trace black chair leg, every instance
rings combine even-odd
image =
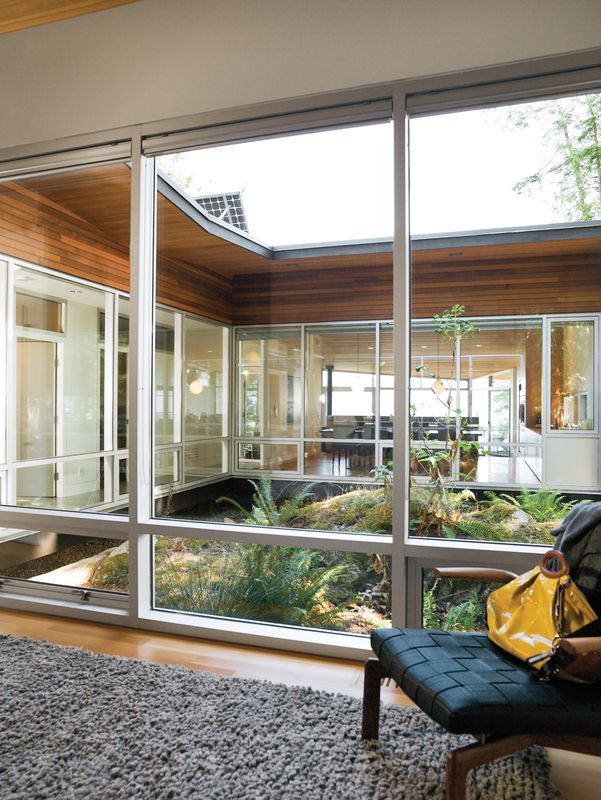
[[[381,680],[388,676],[377,658],[371,658],[365,663],[364,679],[362,730],[361,735],[362,739],[377,739],[379,735],[380,701],[381,685]]]

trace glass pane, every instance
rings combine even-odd
[[[247,441],[238,443],[238,456],[237,469],[244,471],[255,471],[259,472],[278,471],[285,471],[298,472],[298,451],[296,445],[280,444],[270,444]]]
[[[394,366],[393,343],[393,324],[380,325],[380,361],[379,365],[380,373],[380,439],[393,439],[394,393]]]
[[[185,374],[184,408],[185,412],[185,441],[228,434],[225,416],[224,376],[227,364],[228,344],[227,330],[221,326],[214,325],[187,316],[184,321],[184,352]]]
[[[179,315],[162,310],[157,312],[157,317],[155,329],[155,362],[154,366],[155,382],[154,414],[155,420],[155,441],[157,445],[174,443],[181,440],[179,429],[180,410],[179,405],[179,381],[176,376],[180,365],[176,364],[175,355],[176,340],[175,325],[180,319]]]
[[[129,404],[128,385],[129,337],[129,301],[121,297],[118,300],[118,325],[117,348],[117,375],[116,398],[117,433],[117,449],[126,449],[128,444]]]
[[[593,320],[577,320],[566,322],[551,322],[551,375],[550,398],[550,425],[553,430],[591,430],[595,427],[594,410],[595,352],[594,339],[595,329]]]
[[[288,328],[274,328],[267,330],[238,330],[237,335],[239,394],[238,433],[243,436],[251,435],[278,438],[300,437],[301,382],[301,337],[300,328]]]
[[[29,327],[49,326],[42,332],[33,332],[27,335],[21,330],[16,342],[17,378],[17,456],[19,460],[94,452],[103,449],[104,420],[105,342],[104,330],[106,322],[105,304],[113,302],[103,292],[85,287],[76,288],[72,282],[53,278],[33,270],[19,269],[16,278],[21,286],[25,278],[27,291],[46,292],[64,299],[48,301],[41,297],[28,295],[23,291],[16,293],[22,319],[26,319],[31,299],[34,303],[31,316],[39,315]],[[46,330],[58,333],[53,339],[45,338]]]
[[[154,607],[163,609],[270,623],[365,634],[376,628],[390,627],[390,558],[374,554],[345,553],[260,545],[155,537],[154,556]]]
[[[119,459],[119,495],[123,496],[127,495],[129,486],[128,467],[128,459]]]
[[[200,480],[226,471],[226,441],[219,440],[215,441],[206,441],[193,445],[187,445],[184,454],[184,482],[190,482]]]
[[[423,570],[423,627],[427,629],[454,631],[486,631],[486,601],[489,594],[499,585],[479,581],[436,578],[432,570]]]
[[[272,246],[393,237],[393,214],[392,126],[388,121],[379,124],[268,139],[162,156],[158,160],[158,168],[209,215],[232,228],[248,232],[252,238]],[[377,198],[377,213],[365,213],[366,198]],[[317,198],[332,198],[327,215],[321,212]]]
[[[27,460],[54,456],[56,452],[56,354],[57,344],[51,342],[18,338],[16,351],[17,361],[17,387],[16,404],[17,426],[17,460]]]
[[[159,451],[155,453],[155,469],[154,478],[155,486],[166,486],[174,484],[179,481],[179,457],[177,451]]]
[[[2,363],[10,363],[13,373],[5,385],[10,394],[0,401],[2,443],[0,458],[9,454],[2,503],[42,507],[112,512],[128,506],[112,474],[114,450],[127,448],[126,403],[123,384],[127,369],[121,338],[121,321],[117,324],[120,294],[129,291],[129,229],[131,168],[123,163],[52,172],[0,182],[0,212],[8,230],[19,230],[19,236],[4,238],[1,253],[11,258],[10,262],[0,259],[0,283],[4,286],[0,312]],[[14,284],[10,301],[14,314],[6,316],[4,288]],[[14,328],[6,329],[7,319]]]
[[[376,337],[374,325],[350,325],[346,326],[324,326],[308,328],[306,338],[306,432],[309,437],[341,439],[354,438],[375,439],[375,355]]]
[[[357,441],[324,439],[322,443],[308,442],[305,449],[305,473],[314,476],[333,476],[345,478],[349,477],[369,477],[375,465],[375,445],[366,443],[360,443],[361,436],[357,436]]]
[[[17,291],[15,297],[15,313],[17,326],[59,333],[64,333],[63,320],[63,304],[59,301],[41,297],[25,294]],[[22,281],[28,275],[27,271],[18,271],[16,279]]]
[[[61,462],[54,462],[37,466],[19,467],[16,472],[17,500],[18,505],[69,510],[85,510],[105,503],[105,479],[108,475],[105,464],[110,459],[98,458],[91,458]]]
[[[601,115],[601,94],[590,94],[415,118],[410,121],[411,217],[411,235],[439,232],[466,231],[560,224],[572,220],[593,220],[601,218],[601,201],[597,180],[598,141],[595,137]]]
[[[595,498],[600,486],[598,422],[596,416],[599,269],[601,242],[594,232],[601,213],[593,131],[601,125],[601,95],[590,94],[418,117],[410,121],[410,198],[412,350],[411,393],[411,534],[477,540],[552,543],[550,530],[565,516],[573,499]],[[482,171],[482,149],[495,153],[495,163]]]
[[[2,577],[21,579],[38,583],[72,587],[93,588],[122,592],[128,592],[128,567],[127,542],[115,539],[107,539],[48,532],[36,532],[21,530],[2,530],[0,534],[0,573]]]
[[[253,498],[256,483],[272,512],[260,524],[281,526],[283,513],[288,527],[312,527],[291,512],[292,505],[305,506],[314,490],[318,502],[326,503],[330,493],[346,494],[354,506],[356,485],[375,490],[385,520],[389,509],[383,482],[375,473],[381,448],[380,438],[392,439],[392,242],[389,236],[378,237],[392,217],[391,173],[378,172],[393,157],[390,123],[353,129],[269,138],[260,143],[209,148],[157,158],[157,308],[168,307],[183,315],[182,344],[183,459],[191,442],[232,436],[230,465],[216,457],[197,470],[182,465],[184,482],[190,476],[204,482],[202,489],[180,482],[173,490],[180,495],[171,507],[173,516],[223,522],[255,515],[262,498]],[[330,181],[342,163],[353,171],[336,179],[336,200],[326,215],[311,213],[322,184]],[[347,526],[340,515],[333,526],[353,533],[360,530],[390,529],[358,510]],[[233,327],[230,353],[233,375],[228,376],[224,357],[223,378],[219,374],[219,329]],[[356,187],[378,183],[377,203],[353,205]],[[378,392],[378,325],[384,321],[381,361],[387,377]],[[296,154],[282,173],[278,154],[290,146]],[[220,497],[230,498],[243,508],[236,511],[217,502]],[[324,250],[317,242],[341,238],[333,249]],[[337,140],[339,151],[330,157],[326,141]],[[367,142],[378,140],[386,152],[372,152]],[[317,511],[311,524],[323,531],[322,515]],[[255,145],[270,157],[255,162]],[[223,410],[213,409],[210,402],[213,391]],[[218,416],[231,409],[232,425]],[[354,184],[342,202],[341,186]],[[299,246],[285,251],[277,241]],[[286,186],[272,189],[284,176]],[[284,487],[294,485],[293,497]],[[327,162],[327,171],[315,166]]]

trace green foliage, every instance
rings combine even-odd
[[[483,541],[507,541],[507,535],[501,526],[491,523],[467,517],[462,518],[460,517],[444,524],[443,534],[452,538],[461,538],[478,540]]]
[[[485,630],[486,599],[491,590],[495,588],[492,584],[456,579],[437,579],[432,572],[427,571],[424,575],[423,610],[423,623],[425,628],[452,631],[466,631]]]
[[[384,489],[387,493],[391,491],[393,480],[393,462],[391,460],[385,464],[378,465],[369,472],[374,476],[374,481],[377,483],[383,483]]]
[[[338,628],[336,618],[345,605],[332,606],[328,599],[331,587],[345,575],[347,569],[344,565],[324,566],[320,552],[298,548],[279,547],[254,544],[240,544],[207,549],[202,557],[190,559],[167,559],[155,570],[155,603],[161,607],[199,613],[303,626]]]
[[[476,599],[472,597],[458,605],[454,605],[449,608],[442,628],[447,631],[472,631],[477,630],[477,623],[481,613],[480,607]]]
[[[112,591],[127,592],[129,589],[129,574],[128,553],[124,552],[108,556],[98,563],[94,569],[89,579],[88,584],[90,587]]]
[[[473,507],[476,501],[475,495],[468,489],[454,492],[448,489],[443,479],[437,477],[426,487],[413,487],[410,494],[410,530],[417,536],[428,536],[451,535],[449,525],[462,518],[467,509]]]
[[[422,619],[422,624],[425,629],[437,630],[440,629],[440,622],[438,616],[435,598],[434,597],[435,584],[431,589],[425,592],[423,596]]]
[[[434,331],[440,335],[445,340],[455,342],[464,338],[473,336],[480,331],[471,321],[466,319],[462,316],[465,312],[465,306],[458,304],[454,304],[450,309],[446,309],[439,315],[434,315],[433,320],[436,326]]]
[[[510,112],[509,122],[516,127],[526,127],[533,124],[543,127],[541,146],[541,165],[537,170],[516,183],[513,188],[517,193],[531,194],[535,191],[553,194],[557,210],[569,220],[592,221],[601,217],[601,96],[597,94],[588,94],[583,96],[548,101],[544,104],[526,105]]]
[[[239,502],[234,499],[226,497],[219,497],[216,502],[226,502],[234,506],[244,514],[244,523],[252,525],[277,527],[292,525],[300,508],[312,495],[312,490],[314,483],[309,484],[295,495],[280,502],[281,495],[275,497],[270,474],[264,474],[260,478],[258,483],[252,480],[248,482],[255,488],[252,500],[253,504],[250,512],[243,508]]]
[[[487,492],[488,501],[491,506],[508,503],[524,512],[538,522],[543,522],[559,520],[564,518],[577,501],[566,501],[561,492],[550,489],[544,488],[537,491],[529,491],[523,488],[516,497],[503,493],[498,496],[491,492]]]
[[[530,514],[527,510],[522,519],[516,516],[516,511],[523,511],[516,498],[506,499],[491,492],[487,493],[488,499],[478,503],[473,493],[466,489],[461,492],[449,490],[442,482],[434,481],[426,486],[413,486],[410,495],[410,530],[413,535],[426,536],[437,536],[454,539],[471,539],[479,541],[491,541],[553,544],[554,538],[550,531],[561,517],[572,507],[573,502],[561,502],[561,513],[544,498],[529,499],[531,494],[541,494],[525,492],[527,507],[536,513]],[[542,508],[534,509],[536,503]]]

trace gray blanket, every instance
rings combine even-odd
[[[589,601],[597,615],[601,617],[601,501],[592,503],[580,503],[571,510],[559,526],[552,531],[556,538],[555,548],[564,554],[570,568],[570,575]]]

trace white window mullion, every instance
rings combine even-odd
[[[16,459],[17,452],[16,397],[17,384],[16,377],[16,357],[15,294],[14,282],[15,274],[15,263],[9,262],[6,291],[6,387],[6,417],[7,421],[6,444],[6,458],[8,466],[7,474],[6,501],[8,505],[16,505],[17,492]]]
[[[107,451],[116,449],[116,432],[114,428],[114,399],[116,403],[116,370],[115,365],[117,360],[116,356],[117,340],[115,329],[115,322],[117,315],[117,296],[112,292],[106,292],[104,299],[105,303],[104,332],[104,397],[100,399],[103,404],[104,420],[104,440],[101,444],[101,448]]]
[[[409,523],[409,432],[408,428],[409,412],[410,338],[410,276],[411,264],[409,240],[408,199],[408,129],[406,113],[406,94],[400,90],[393,97],[394,147],[394,208],[395,226],[393,252],[393,312],[394,410],[393,448],[394,456],[392,581],[391,594],[392,623],[397,626],[406,624],[407,614],[406,570],[405,542]]]
[[[152,405],[154,338],[154,316],[155,294],[154,289],[156,181],[154,160],[141,156],[141,142],[138,134],[133,141],[131,204],[130,333],[129,364],[130,379],[129,388],[130,425],[129,434],[129,519],[130,621],[134,626],[151,608],[151,578],[152,572],[151,535],[140,525],[151,517],[153,498],[152,475],[153,444]]]

